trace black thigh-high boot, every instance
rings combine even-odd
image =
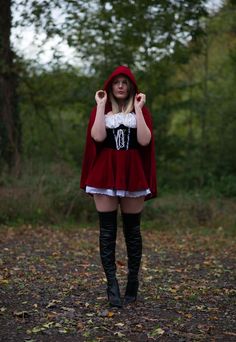
[[[108,300],[111,306],[120,307],[122,306],[121,301],[119,287],[116,277],[116,273],[115,250],[116,246],[117,226],[117,210],[109,212],[98,212],[99,216],[100,230],[100,235],[99,239],[100,247],[100,252],[101,260],[107,280],[107,290]]]
[[[124,302],[125,305],[136,301],[137,297],[138,290],[139,284],[138,275],[141,262],[142,254],[142,238],[140,230],[141,213],[132,214],[130,213],[122,213],[123,223],[123,230],[126,243],[128,260],[128,280],[125,293]]]

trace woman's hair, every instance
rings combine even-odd
[[[129,94],[126,100],[122,109],[122,112],[126,114],[132,112],[134,105],[135,88],[133,84],[129,78],[128,77],[124,77],[127,79],[128,85]],[[112,86],[111,84],[108,91],[109,95],[109,98],[112,106],[112,110],[113,114],[119,113],[120,112],[118,103],[113,95],[112,90]]]

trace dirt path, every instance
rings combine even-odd
[[[93,228],[64,231],[59,229],[26,226],[16,229],[6,227],[0,228],[0,325],[0,341],[28,342],[93,341],[182,341],[236,341],[236,319],[235,300],[236,296],[235,279],[236,249],[232,238],[225,238],[221,231],[206,235],[200,231],[189,234],[170,232],[143,231],[144,244],[139,299],[137,303],[121,309],[110,309],[105,298],[105,281],[99,258],[97,230]],[[126,276],[126,257],[123,236],[119,230],[117,252],[118,276],[122,293],[124,292]]]

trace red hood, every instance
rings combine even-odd
[[[136,92],[138,92],[137,85],[135,78],[131,71],[128,67],[124,66],[119,66],[114,70],[105,82],[104,85],[104,90],[106,90],[107,91],[111,82],[112,82],[113,78],[121,74],[127,76],[131,81],[134,85],[136,90]]]

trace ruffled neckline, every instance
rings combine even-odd
[[[134,112],[129,113],[125,114],[126,113],[118,112],[120,113],[112,114],[106,114],[105,117],[105,124],[107,128],[116,128],[122,125],[127,126],[125,127],[135,128],[137,127],[136,120],[136,116]]]

